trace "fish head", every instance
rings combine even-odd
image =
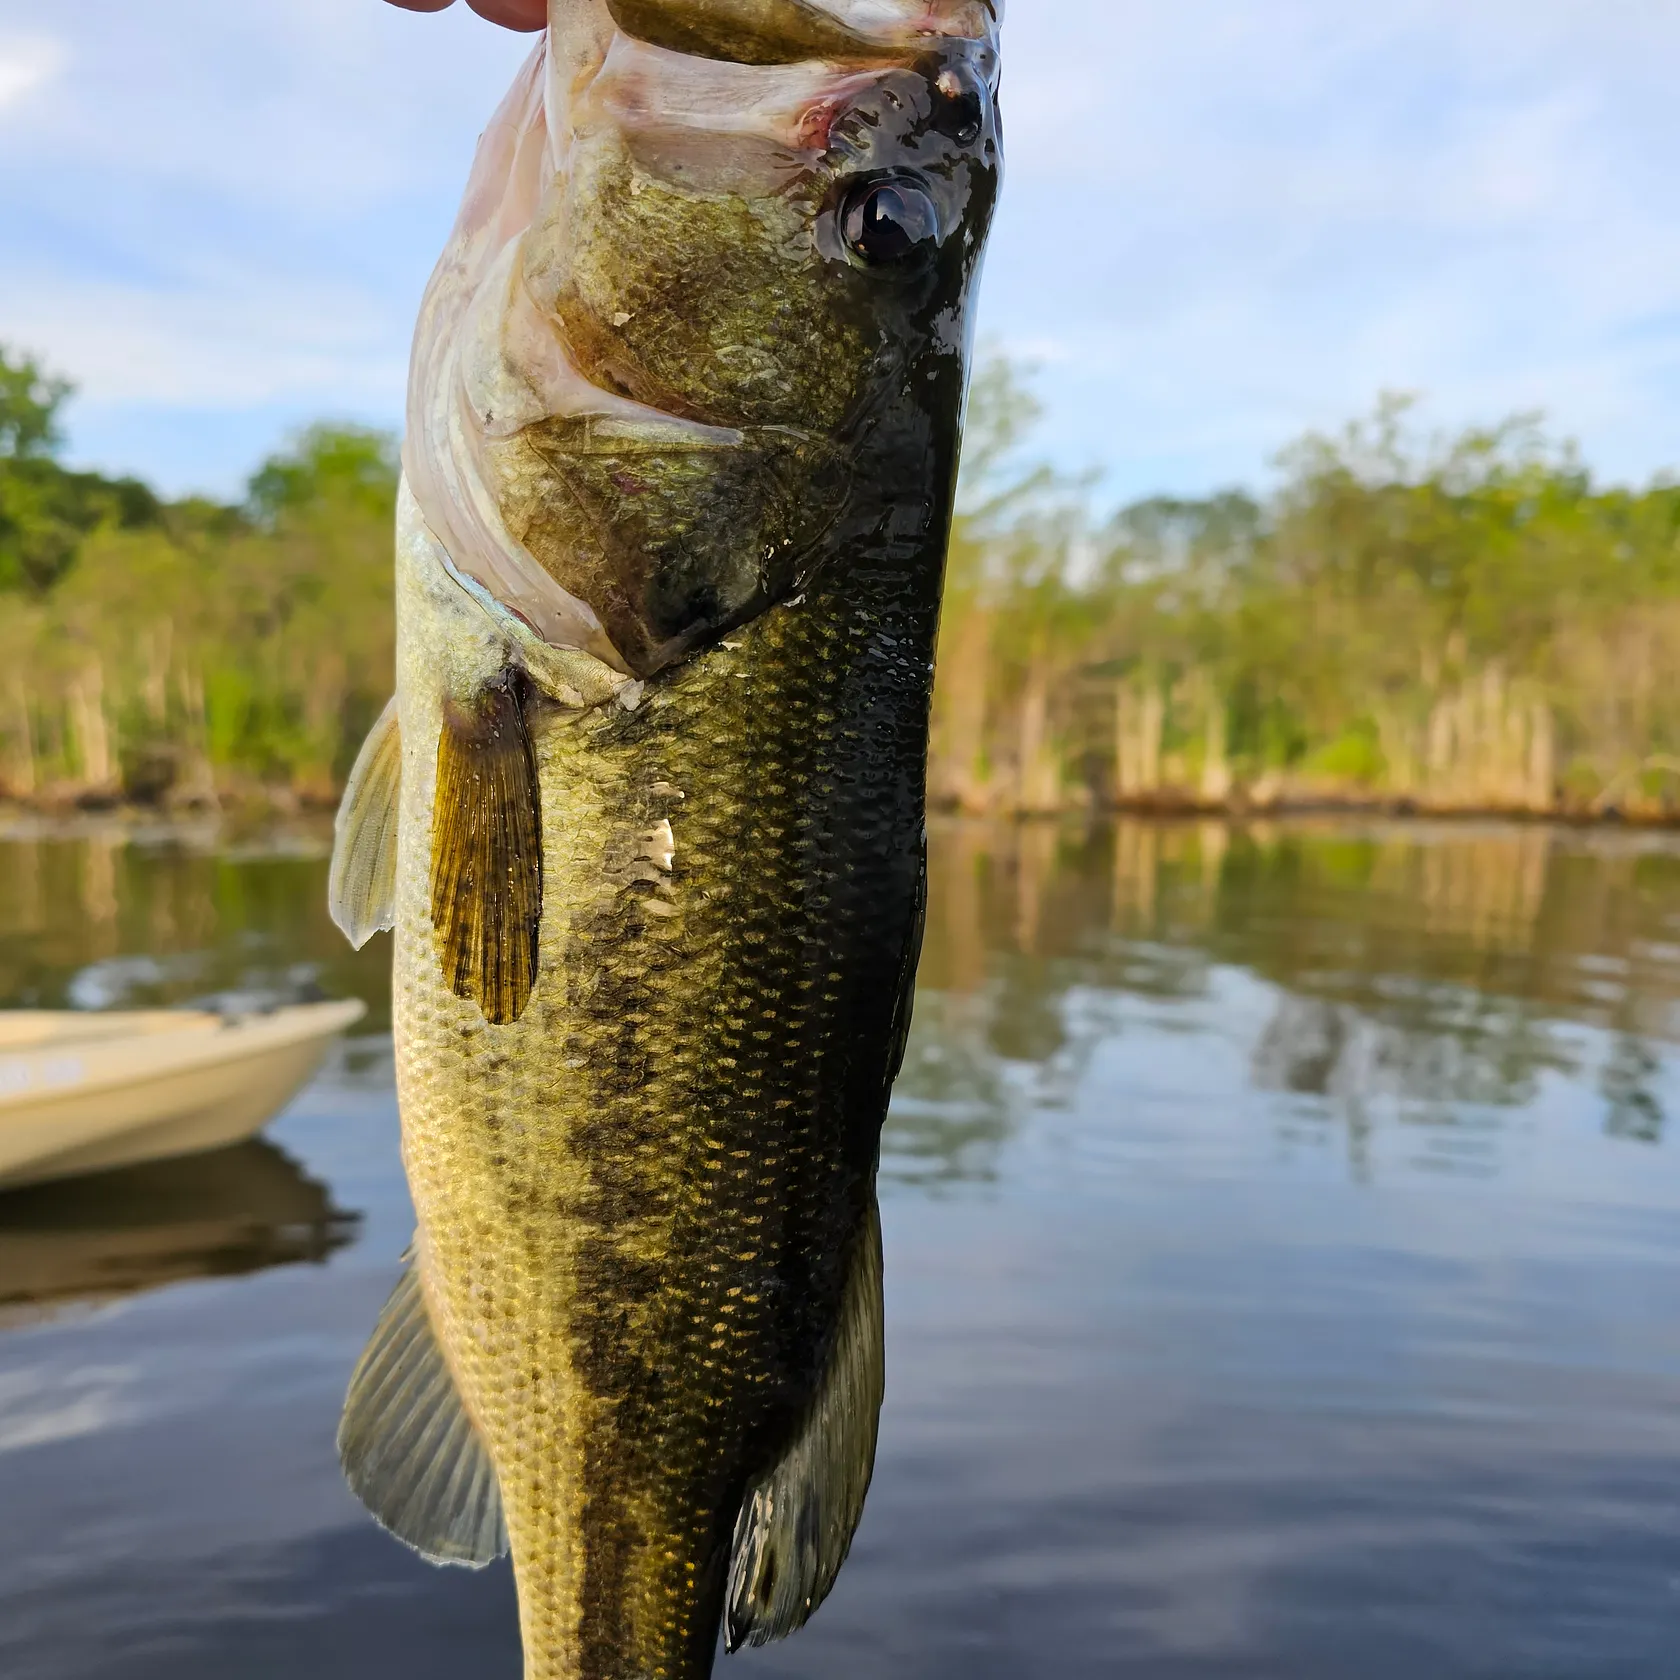
[[[819,569],[874,546],[929,547],[948,511],[970,339],[968,306],[1000,180],[996,8],[987,0],[553,0],[549,37],[501,129],[486,136],[478,181],[423,315],[410,423],[410,482],[455,562],[552,640],[585,647],[635,676],[649,676],[802,589]]]

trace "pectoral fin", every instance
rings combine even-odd
[[[407,1265],[353,1374],[338,1433],[339,1456],[349,1485],[382,1526],[434,1563],[480,1568],[507,1552],[508,1544],[496,1474],[476,1428],[465,1409],[433,1333],[413,1263]]]
[[[329,913],[355,949],[360,950],[376,932],[393,928],[397,853],[397,826],[401,770],[401,747],[397,700],[392,698],[365,741],[353,766],[335,822],[335,843],[329,878]]]
[[[509,1025],[523,1013],[535,983],[543,885],[539,795],[534,753],[526,722],[520,680],[511,673],[464,705],[445,700],[438,747],[432,845],[432,914],[437,950],[447,983],[457,996],[476,1001],[487,1022]]]
[[[854,1252],[835,1344],[822,1384],[802,1427],[779,1463],[749,1491],[737,1522],[730,1573],[726,1634],[729,1651],[767,1643],[799,1629],[827,1596],[849,1550],[872,1475],[884,1381],[883,1305],[879,1214],[873,1198]]]

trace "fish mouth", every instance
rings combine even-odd
[[[615,25],[628,36],[665,49],[718,62],[764,66],[822,60],[830,62],[889,62],[901,55],[906,42],[940,36],[981,37],[996,29],[999,12],[990,0],[808,0],[604,0]]]

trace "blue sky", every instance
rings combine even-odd
[[[1036,363],[1049,414],[1040,445],[1068,466],[1100,465],[1115,497],[1263,481],[1272,453],[1305,428],[1336,426],[1391,388],[1421,393],[1428,422],[1444,427],[1539,407],[1605,477],[1637,480],[1680,462],[1680,10],[1640,0],[1012,0],[1005,38],[1009,175],[981,311],[986,334]],[[474,139],[528,45],[456,10],[422,17],[365,0],[0,0],[0,339],[39,351],[81,386],[70,426],[77,460],[228,496],[289,427],[324,414],[396,424],[413,310],[452,215]]]

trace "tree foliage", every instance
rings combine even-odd
[[[60,411],[73,390],[68,381],[46,374],[34,358],[0,349],[0,459],[14,460],[53,456],[62,443]]]
[[[87,535],[105,525],[132,530],[157,523],[161,511],[156,496],[134,479],[110,480],[94,473],[68,471],[56,460],[63,441],[60,411],[73,390],[67,381],[46,374],[35,359],[0,348],[0,593],[11,590],[45,591],[69,569]]]
[[[939,656],[930,785],[939,803],[978,810],[1047,811],[1079,804],[1359,798],[1450,808],[1661,807],[1680,784],[1680,698],[1668,676],[1680,663],[1680,488],[1663,480],[1640,490],[1603,486],[1531,416],[1442,438],[1423,433],[1408,402],[1392,397],[1334,435],[1308,435],[1283,453],[1271,491],[1146,500],[1099,518],[1090,482],[1049,471],[1029,453],[1037,408],[1027,377],[995,359],[980,370],[971,401]],[[200,799],[259,786],[330,799],[392,684],[391,531],[399,464],[393,438],[350,425],[311,426],[255,472],[242,507],[159,502],[142,486],[65,471],[55,457],[64,387],[24,358],[0,362],[0,588],[0,769],[12,792],[111,787]]]
[[[259,788],[330,800],[392,683],[391,543],[397,478],[394,440],[362,428],[322,424],[306,430],[253,474],[242,509],[193,500],[161,508],[152,523],[105,518],[83,537],[75,561],[44,589],[0,608],[0,772],[16,793],[37,794],[59,787],[207,801]]]
[[[318,423],[301,432],[288,449],[269,458],[250,479],[247,502],[256,519],[271,530],[287,519],[328,507],[338,510],[352,509],[381,518],[393,507],[400,471],[396,441],[389,433],[347,424]]]
[[[1552,440],[1534,415],[1445,437],[1423,433],[1407,398],[1389,397],[1335,435],[1309,434],[1280,455],[1277,487],[1265,498],[1234,490],[1201,499],[1150,498],[1099,522],[1075,486],[1055,485],[1021,461],[1033,408],[1007,379],[994,375],[979,394],[1010,409],[1001,420],[978,408],[988,478],[1013,492],[963,505],[937,701],[935,786],[952,804],[1022,810],[1113,800],[1186,803],[1333,797],[1383,798],[1444,807],[1660,803],[1675,790],[1680,761],[1680,698],[1665,678],[1680,659],[1680,490],[1667,480],[1636,490],[1596,485],[1571,447]]]

